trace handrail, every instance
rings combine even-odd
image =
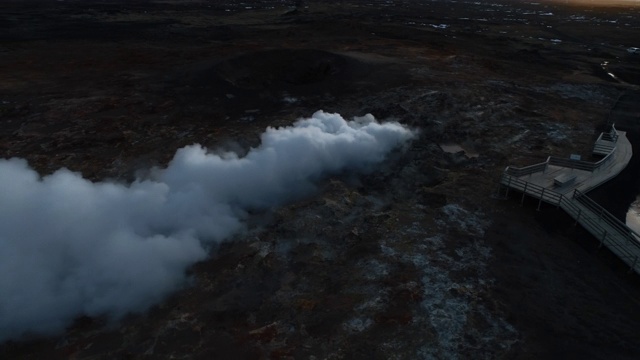
[[[589,171],[593,172],[596,167],[595,164],[590,162],[579,160],[575,160],[551,156],[549,160],[550,165],[554,165],[564,167],[576,169],[581,170]]]
[[[625,247],[625,244],[630,245],[637,250],[640,250],[640,245],[637,240],[633,237],[632,230],[628,229],[631,232],[620,232],[618,228],[613,228],[617,234],[607,233],[607,229],[602,224],[600,219],[582,214],[581,209],[567,201],[562,203],[562,208],[569,213],[568,204],[573,205],[573,214],[569,215],[575,215],[576,208],[578,211],[578,216],[583,215],[576,221],[589,230],[597,237],[596,234],[602,234],[602,237],[598,239],[601,243],[605,244],[610,248],[614,248],[617,253],[616,255],[623,259],[634,260],[632,268],[636,269],[636,265],[635,261],[638,259],[638,255]]]
[[[593,172],[614,158],[617,150],[616,143],[618,139],[618,133],[613,123],[610,131],[601,133],[597,140],[607,140],[596,144],[593,149],[607,155],[597,162],[590,162],[549,156],[545,162],[519,168],[510,166],[505,169],[500,179],[501,184],[522,192],[523,196],[528,195],[540,200],[538,210],[542,201],[560,207],[579,223],[600,242],[600,246],[605,245],[636,272],[640,274],[640,234],[631,229],[624,223],[582,192],[576,189],[571,193],[564,194],[557,192],[552,189],[526,181],[521,177],[541,171],[545,172],[549,165],[554,165]]]
[[[547,162],[542,162],[544,163],[540,163],[520,168],[509,166],[505,169],[505,173],[515,176],[523,176],[542,171],[543,173],[547,167]]]
[[[623,222],[609,212],[600,205],[585,194],[577,189],[574,189],[573,198],[593,212],[599,214],[600,219],[608,224],[632,240],[633,245],[640,249],[640,243],[635,239],[640,238],[639,234],[629,227]]]
[[[550,189],[544,187],[518,178],[512,175],[508,174],[503,174],[501,181],[504,185],[509,185],[510,187],[524,191],[526,188],[526,193],[534,196],[545,201],[554,205],[559,205],[562,194]]]
[[[611,127],[610,131],[607,133],[602,132],[603,138],[603,139],[608,141],[617,142],[619,136],[615,127],[615,124],[612,124]]]
[[[617,149],[615,146],[605,157],[597,162],[591,162],[579,160],[575,160],[563,158],[552,156],[549,157],[549,164],[559,166],[588,171],[593,172],[609,161],[613,156]]]
[[[616,143],[619,137],[617,130],[615,127],[615,124],[612,124],[609,131],[607,132],[602,132],[599,136],[596,142],[602,140],[611,142]]]
[[[598,215],[599,220],[608,223],[612,227],[624,234],[634,232],[618,219],[600,205],[583,193],[576,189],[574,191],[573,198],[579,203],[584,206],[595,214],[599,214]]]
[[[596,140],[596,145],[597,143],[597,142],[601,140],[603,136],[604,132],[601,132]]]
[[[640,235],[610,213],[585,194],[576,189],[568,196],[505,173],[504,172],[501,179],[502,183],[543,201],[560,207],[590,232],[602,243],[615,252],[618,257],[629,264],[635,270],[640,272],[639,256],[640,252]],[[637,251],[636,253],[629,249],[629,245]],[[613,233],[607,233],[612,229]]]
[[[523,167],[508,166],[504,172],[510,175],[519,177],[542,171],[543,172],[547,171],[548,165],[552,165],[593,172],[609,161],[613,156],[617,149],[617,147],[613,147],[605,157],[596,162],[591,162],[580,160],[575,160],[553,156],[549,156],[545,162],[535,164]],[[605,136],[615,136],[614,144],[617,140],[618,134],[613,124],[609,133],[602,132],[597,140],[601,139]],[[607,148],[602,145],[596,144],[593,148],[600,147]]]

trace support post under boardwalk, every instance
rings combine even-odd
[[[633,263],[630,268],[628,272],[630,273],[634,269],[636,264],[638,260],[638,256],[636,256]]]
[[[579,209],[574,225],[575,227],[578,223],[581,215],[582,209]]]
[[[525,186],[523,190],[523,194],[521,200],[521,206],[524,202],[524,197],[525,199],[528,183],[529,182],[525,182]]]
[[[603,206],[602,208],[601,206],[598,219],[598,222],[601,222],[604,210]]]
[[[600,244],[598,248],[601,248],[603,245],[607,235],[607,231],[605,229],[603,232],[603,235],[600,241]]]
[[[538,206],[537,210],[540,211],[542,200],[543,199],[546,188],[542,188],[544,189],[542,190]]]

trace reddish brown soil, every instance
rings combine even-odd
[[[379,172],[364,177],[327,179],[316,197],[251,217],[248,232],[212,251],[211,259],[192,267],[194,283],[144,314],[133,315],[119,324],[107,324],[105,319],[81,318],[59,337],[5,343],[0,348],[1,358],[253,358],[344,358],[348,359],[427,358],[475,359],[520,358],[637,359],[640,353],[640,286],[637,278],[554,207],[536,213],[533,202],[493,198],[497,177],[507,164],[529,164],[550,155],[588,154],[598,126],[604,124],[617,97],[640,86],[640,55],[627,51],[638,44],[639,8],[565,7],[556,3],[411,1],[297,1],[244,1],[111,1],[5,1],[0,4],[0,157],[23,157],[43,175],[65,166],[93,180],[131,180],[137,171],[165,165],[177,148],[196,142],[208,146],[248,149],[267,126],[286,125],[321,108],[349,117],[370,112],[380,119],[392,118],[421,129],[421,135],[406,152],[392,155]],[[624,184],[602,188],[601,199],[614,192],[626,200],[611,205],[624,210],[636,190],[633,169]],[[438,143],[458,143],[480,157],[443,153]],[[606,60],[619,80],[612,79],[600,65]]]

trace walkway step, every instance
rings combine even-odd
[[[598,155],[605,156],[612,152],[615,147],[615,143],[610,142],[606,141],[601,141],[597,143],[596,143],[593,149],[593,153],[594,155]]]

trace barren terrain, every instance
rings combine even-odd
[[[542,358],[637,359],[640,355],[640,281],[559,210],[548,207],[537,213],[531,199],[496,199],[497,177],[507,164],[525,165],[541,161],[550,155],[590,154],[592,143],[621,95],[636,100],[640,78],[640,7],[621,5],[607,7],[559,2],[370,0],[366,1],[66,1],[5,1],[0,4],[0,158],[23,157],[44,176],[64,166],[92,180],[131,181],[139,171],[166,165],[178,148],[191,144],[244,151],[257,144],[264,128],[288,125],[321,109],[351,117],[370,113],[380,120],[396,120],[421,132],[408,148],[394,152],[375,173],[359,176],[343,175],[324,179],[313,197],[251,215],[245,231],[212,250],[210,258],[191,267],[192,282],[145,313],[134,314],[115,324],[104,318],[81,317],[62,335],[46,338],[29,338],[0,345],[0,358],[144,359],[148,358],[255,359],[538,359]],[[640,162],[634,160],[621,178],[598,189],[594,196],[621,218],[638,191]],[[638,144],[637,115],[633,115],[619,125]],[[637,111],[632,100],[625,114]]]

